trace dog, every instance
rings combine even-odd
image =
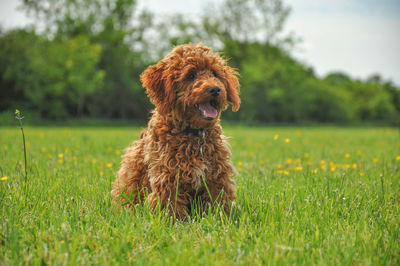
[[[235,183],[232,179],[237,173],[231,160],[231,152],[219,122],[221,113],[231,103],[233,111],[238,111],[240,106],[238,72],[227,64],[227,60],[201,43],[178,45],[164,58],[154,65],[149,66],[140,76],[141,81],[151,102],[155,105],[151,118],[137,141],[126,150],[111,193],[114,200],[132,206],[146,201],[153,210],[158,204],[179,219],[183,219],[191,214],[193,203],[197,202],[203,212],[212,206],[221,206],[224,211],[229,214],[230,208],[235,199]]]

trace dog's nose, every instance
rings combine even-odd
[[[207,90],[211,95],[215,97],[219,96],[221,90],[220,87],[216,86],[214,86],[207,89]]]

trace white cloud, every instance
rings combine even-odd
[[[300,8],[293,10],[291,17],[289,17],[286,29],[289,31],[294,31],[296,35],[302,37],[303,41],[300,45],[300,50],[294,53],[296,57],[314,68],[319,75],[324,75],[332,71],[344,71],[354,77],[361,78],[365,78],[374,73],[380,73],[384,78],[392,80],[400,85],[400,54],[399,50],[400,44],[400,34],[397,32],[400,27],[400,20],[394,16],[370,15],[363,13],[352,12],[349,10],[343,13],[334,11],[342,1],[335,2],[333,8],[327,8],[333,12],[315,12],[305,11]],[[322,2],[306,0],[305,2]]]

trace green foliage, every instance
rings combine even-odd
[[[235,166],[239,172],[235,180],[237,184],[237,200],[230,217],[216,211],[191,217],[188,221],[171,222],[165,213],[158,210],[151,212],[146,205],[135,206],[134,210],[113,208],[110,195],[111,184],[120,165],[121,151],[140,134],[140,128],[60,128],[52,127],[40,128],[24,127],[26,137],[28,166],[27,201],[24,201],[24,181],[23,146],[19,128],[0,128],[0,265],[40,264],[65,265],[117,264],[121,265],[136,264],[164,265],[168,264],[213,265],[342,265],[346,264],[400,265],[400,180],[398,176],[400,167],[399,138],[397,130],[392,128],[355,129],[351,128],[261,128],[223,127],[230,141]]]
[[[291,9],[281,0],[225,0],[219,4],[210,6],[198,17],[190,17],[183,14],[175,14],[171,16],[155,16],[147,10],[137,10],[137,0],[22,0],[22,8],[36,19],[37,27],[45,29],[38,33],[33,30],[21,29],[0,32],[0,112],[17,108],[28,109],[43,118],[63,119],[77,117],[108,118],[146,120],[151,106],[140,83],[139,75],[148,65],[156,62],[174,46],[182,43],[202,41],[222,53],[240,73],[242,106],[239,113],[225,112],[224,119],[248,122],[284,122],[297,123],[313,121],[318,122],[350,123],[371,122],[394,124],[400,120],[400,88],[376,75],[366,80],[354,80],[342,73],[332,73],[321,79],[315,76],[312,69],[293,59],[289,52],[296,44],[296,36],[281,33]]]

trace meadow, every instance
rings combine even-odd
[[[247,265],[274,264],[325,264],[400,265],[400,144],[399,131],[393,128],[283,127],[230,127],[224,128],[232,148],[234,164],[240,174],[235,178],[237,185],[237,201],[229,217],[217,210],[198,216],[191,217],[186,221],[173,221],[160,209],[152,212],[144,205],[131,210],[113,208],[110,195],[111,183],[115,178],[124,148],[137,138],[141,129],[124,127],[26,127],[28,175],[25,181],[22,137],[18,127],[0,127],[0,265],[31,264],[110,264],[114,265],[139,264],[218,265],[243,264]]]

